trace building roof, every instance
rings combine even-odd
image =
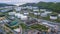
[[[57,14],[51,14],[51,16],[57,16]]]
[[[14,29],[14,31],[19,32],[20,32],[20,28],[16,28],[18,29]]]
[[[27,20],[26,24],[32,24],[38,22],[36,19],[32,19],[28,21]]]

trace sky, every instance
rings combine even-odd
[[[48,2],[60,2],[60,0],[0,0],[0,3],[4,3],[13,4],[19,4],[30,3],[36,3],[41,1]]]

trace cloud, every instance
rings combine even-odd
[[[38,2],[40,0],[0,0],[0,2],[7,2],[5,3],[10,2],[19,2],[23,3],[32,2]]]
[[[50,2],[60,2],[60,0],[0,0],[0,3],[5,3],[14,4],[18,4],[16,3],[20,4],[29,3],[36,3],[41,1]]]

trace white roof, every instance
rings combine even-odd
[[[28,16],[21,16],[21,18],[26,18]]]
[[[24,14],[16,13],[15,16],[23,15]]]
[[[18,29],[14,29],[14,31],[19,32],[20,32],[20,28],[16,28]]]
[[[43,22],[41,23],[49,26],[54,27],[56,26],[54,25]]]
[[[15,14],[19,14],[21,13],[17,13]]]
[[[21,16],[21,20],[27,20],[27,16]]]
[[[49,23],[42,22],[42,24],[47,24]]]
[[[60,17],[60,14],[57,15]]]

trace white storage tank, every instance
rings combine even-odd
[[[16,7],[15,10],[17,11],[21,11],[21,7]]]
[[[33,9],[33,11],[39,11],[39,9]]]
[[[21,16],[21,20],[27,20],[29,18],[26,16]]]
[[[58,14],[58,17],[60,17],[60,14]]]
[[[41,13],[41,15],[39,16],[43,17],[47,17],[47,13]]]
[[[21,14],[16,17],[20,18],[24,15]]]
[[[52,15],[51,14],[50,19],[55,20],[58,18],[57,15]]]
[[[22,18],[20,17],[24,15],[23,14],[17,13],[14,15],[18,18]]]
[[[15,16],[20,15],[19,13],[16,13]]]
[[[7,14],[11,15],[15,15],[17,13],[15,12],[10,12]]]
[[[40,15],[40,13],[34,13],[34,15]]]
[[[40,11],[46,11],[46,9],[40,9]]]
[[[53,12],[51,11],[45,11],[45,13],[49,14]]]

